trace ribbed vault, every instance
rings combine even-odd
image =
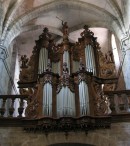
[[[58,36],[62,36],[61,29],[61,21],[56,18],[57,17],[58,17],[64,21],[67,21],[69,25],[70,29],[70,33],[72,33],[77,30],[81,29],[85,24],[87,24],[91,27],[103,27],[107,28],[115,33],[120,33],[124,32],[125,28],[124,22],[123,15],[124,8],[121,0],[98,0],[100,1],[94,0],[74,0],[76,1],[70,0],[44,0],[46,1],[38,0],[5,0],[3,1],[1,0],[1,9],[3,10],[1,14],[1,40],[4,45],[8,48],[8,47],[14,38],[15,38],[19,35],[24,32],[25,33],[29,31],[39,29],[45,26],[49,28],[50,32],[53,33]]]

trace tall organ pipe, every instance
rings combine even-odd
[[[93,72],[94,75],[96,75],[96,72],[95,61],[93,47],[92,49],[91,45],[87,45],[85,49],[85,54],[86,66],[86,70],[89,72]]]
[[[52,116],[52,85],[50,83],[46,83],[43,88],[43,115],[46,116]]]
[[[62,88],[58,94],[57,95],[57,113],[58,117],[69,116],[75,116],[75,95],[74,93],[70,91],[70,89],[66,86],[67,87],[62,87]]]
[[[43,73],[46,69],[47,68],[48,56],[48,50],[45,48],[41,48],[39,56],[39,74]]]
[[[80,116],[84,116],[89,114],[89,99],[88,88],[87,84],[83,81],[81,81],[79,85],[79,94],[80,108]]]

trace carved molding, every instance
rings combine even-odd
[[[36,120],[30,121],[32,120],[27,119],[27,123],[28,122],[32,124],[25,126],[24,125],[24,130],[28,131],[29,132],[42,132],[46,134],[46,135],[50,133],[51,132],[65,132],[66,135],[68,132],[77,131],[84,131],[87,135],[88,131],[101,128],[110,128],[111,124],[111,117],[97,117],[85,116],[83,117],[77,118],[67,117],[63,117],[58,119],[48,118],[50,117],[43,118]],[[25,121],[26,123],[26,120],[24,120]]]

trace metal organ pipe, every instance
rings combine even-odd
[[[45,48],[41,48],[39,58],[39,74],[43,73],[46,69],[48,60],[48,50]]]
[[[69,116],[75,116],[75,95],[74,93],[70,91],[70,89],[66,86],[67,87],[62,87],[62,88],[58,94],[57,95],[57,113],[58,117]]]
[[[43,88],[43,115],[46,116],[52,116],[52,85],[50,83],[46,83]]]
[[[87,45],[85,49],[85,54],[86,66],[86,70],[89,72],[93,72],[94,75],[96,75],[96,72],[95,61],[93,49],[91,46],[92,45]]]
[[[88,88],[87,84],[83,81],[81,81],[79,85],[79,94],[80,108],[80,116],[84,116],[89,114],[89,99]]]

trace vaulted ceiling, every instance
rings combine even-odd
[[[81,30],[82,27],[86,24],[90,26],[91,27],[102,27],[107,28],[115,33],[119,31],[122,32],[124,31],[125,25],[123,17],[124,11],[124,7],[125,3],[127,0],[95,0],[1,0],[1,21],[1,27],[2,25],[0,32],[3,43],[8,47],[12,40],[18,36],[19,36],[20,39],[29,38],[33,36],[35,39],[42,31],[43,27],[47,26],[52,34],[54,34],[56,39],[59,40],[62,35],[61,30],[62,25],[61,24],[61,20],[66,21],[68,22],[70,35],[70,40],[72,35],[74,37],[73,32],[76,36],[75,31]]]

